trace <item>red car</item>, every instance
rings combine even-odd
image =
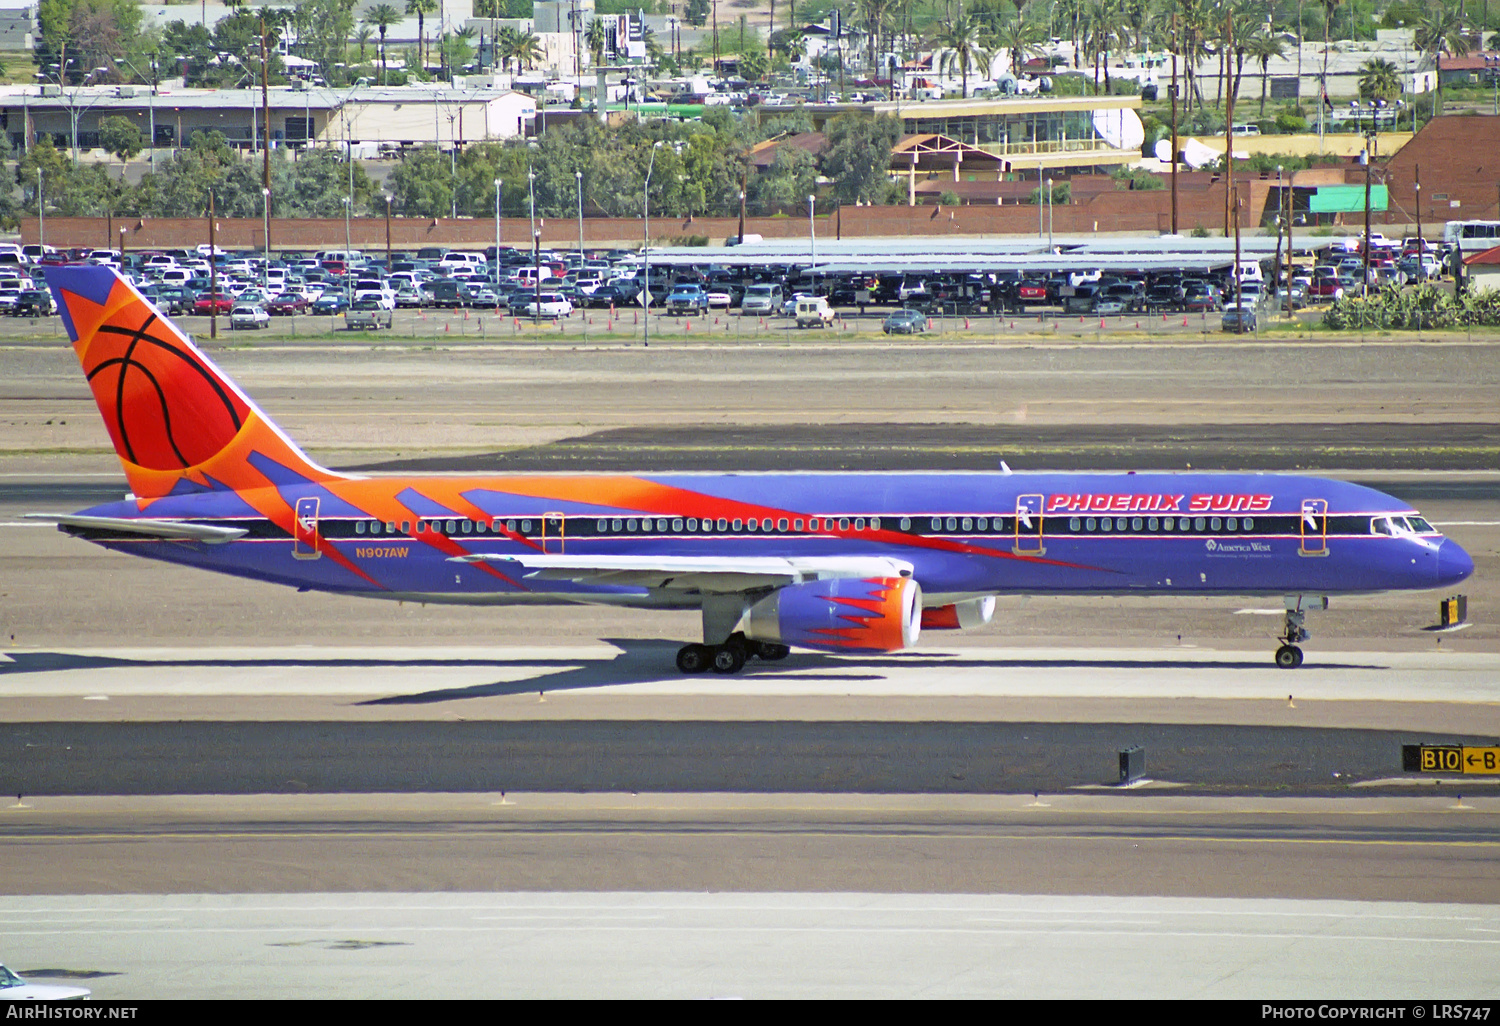
[[[1048,302],[1047,287],[1045,281],[1033,280],[1025,280],[1017,288],[1017,299],[1022,304],[1044,304]]]
[[[1345,291],[1342,283],[1336,278],[1321,277],[1313,280],[1306,290],[1306,295],[1309,300],[1334,300],[1342,297]]]
[[[194,303],[194,314],[207,315],[215,312],[223,314],[228,314],[234,306],[234,299],[231,295],[224,293],[203,293],[198,296]]]
[[[298,294],[286,294],[273,300],[267,304],[267,310],[272,315],[291,315],[308,313],[310,309],[310,303],[306,297]]]

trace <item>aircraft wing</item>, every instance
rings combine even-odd
[[[165,540],[199,542],[211,544],[224,544],[246,535],[248,530],[185,522],[142,518],[120,518],[112,517],[38,513],[25,515],[25,519],[56,523],[61,527],[89,531],[126,534]]]
[[[522,568],[523,577],[544,580],[568,580],[598,585],[614,585],[712,593],[734,593],[776,588],[827,578],[912,576],[914,566],[909,562],[882,556],[814,557],[704,557],[599,555],[593,556],[472,554],[450,558],[450,562],[487,563]]]

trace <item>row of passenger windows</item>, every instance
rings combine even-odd
[[[351,522],[353,535],[406,535],[433,532],[450,536],[491,533],[525,537],[540,534],[585,537],[642,534],[804,533],[886,531],[924,535],[951,534],[1012,536],[1016,531],[1016,517],[964,517],[664,518],[642,517],[606,518],[570,517],[562,525],[552,518],[512,518],[492,520],[450,519],[382,522],[359,519]],[[1236,517],[1092,517],[1048,518],[1039,515],[1021,520],[1021,534],[1055,537],[1059,535],[1220,533],[1243,534],[1388,534],[1406,529],[1418,533],[1433,531],[1421,518],[1334,516],[1306,519],[1296,516]],[[347,535],[349,520],[341,531],[337,520],[323,520],[320,528],[329,536]]]
[[[1172,518],[1124,518],[1080,518],[1074,517],[1069,519],[1068,526],[1069,533],[1110,533],[1127,532],[1136,533],[1177,532],[1254,532],[1255,524],[1253,518],[1220,517]]]

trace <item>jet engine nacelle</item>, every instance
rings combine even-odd
[[[956,630],[969,629],[987,624],[992,619],[997,599],[991,595],[940,606],[923,608],[920,627],[925,630]]]
[[[895,651],[915,645],[921,628],[921,587],[910,577],[881,578],[836,578],[784,587],[755,603],[740,622],[746,639],[832,651]]]

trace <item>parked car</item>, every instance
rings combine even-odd
[[[1258,326],[1255,310],[1245,306],[1227,308],[1223,313],[1221,325],[1223,330],[1227,332],[1243,333],[1256,330]]]
[[[48,1001],[64,1001],[83,1000],[91,997],[91,991],[85,988],[33,983],[21,977],[4,966],[0,964],[0,1001],[23,1001],[27,1000]]]
[[[267,310],[269,314],[279,316],[309,313],[311,306],[310,302],[302,294],[287,292],[267,303]]]
[[[218,293],[203,293],[198,295],[194,302],[193,313],[201,315],[208,315],[216,312],[222,314],[230,313],[235,305],[235,297],[223,292]]]
[[[556,318],[567,316],[573,312],[573,306],[569,300],[555,292],[544,292],[537,296],[531,296],[520,308],[518,312],[526,316]]]
[[[241,304],[233,307],[230,316],[230,327],[235,330],[256,329],[268,327],[270,323],[270,313],[261,305]]]
[[[348,303],[345,294],[339,290],[331,290],[323,293],[311,306],[311,312],[316,315],[331,316],[336,315],[347,309]]]
[[[15,304],[11,309],[11,313],[16,316],[49,316],[56,312],[55,304],[49,290],[43,289],[32,289],[20,294]]]
[[[926,332],[927,324],[927,316],[919,310],[905,308],[888,315],[883,324],[883,332],[887,334],[910,334]]]

